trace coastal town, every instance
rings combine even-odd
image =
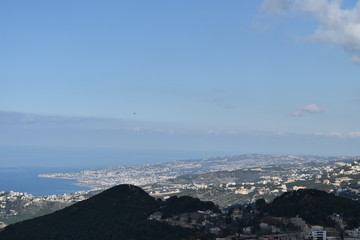
[[[282,193],[294,190],[310,188],[314,188],[341,195],[348,195],[355,199],[359,199],[360,185],[360,162],[352,159],[349,161],[338,161],[319,164],[320,163],[312,162],[280,165],[265,167],[249,168],[240,170],[216,172],[197,175],[190,175],[168,180],[161,183],[144,186],[144,189],[154,196],[165,198],[175,195],[188,195],[200,198],[200,199],[214,202],[222,207],[226,207],[238,203],[249,203],[254,202],[258,199],[263,198],[270,201]]]
[[[155,198],[167,199],[173,196],[190,196],[198,198],[204,201],[211,201],[223,208],[238,204],[250,204],[259,199],[264,199],[268,202],[285,192],[309,188],[315,188],[354,199],[358,199],[360,194],[360,161],[356,158],[336,157],[332,158],[291,156],[257,155],[243,155],[239,156],[161,163],[138,166],[123,166],[104,169],[83,171],[78,173],[68,173],[45,175],[49,177],[56,177],[78,179],[80,185],[93,186],[95,190],[67,194],[44,196],[40,197],[25,193],[7,192],[0,192],[0,221],[2,226],[58,210],[88,198],[116,184],[130,184],[139,183],[142,188]],[[239,165],[244,167],[239,169]],[[206,172],[208,166],[210,170]]]
[[[106,188],[120,184],[133,184],[138,186],[142,186],[160,182],[186,175],[223,171],[230,171],[248,168],[269,167],[278,165],[295,164],[294,167],[298,164],[311,163],[320,163],[320,165],[327,165],[332,166],[335,161],[350,161],[353,159],[345,156],[341,157],[305,156],[283,155],[249,154],[220,157],[215,157],[199,159],[164,162],[136,165],[107,167],[102,169],[84,170],[79,172],[61,173],[48,173],[40,174],[39,177],[50,178],[71,179],[77,181],[76,185],[95,188]]]

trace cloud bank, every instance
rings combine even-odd
[[[333,43],[341,47],[352,56],[351,59],[355,64],[360,64],[360,0],[351,8],[343,9],[343,0],[264,0],[262,6],[262,10],[267,13],[272,15],[276,15],[288,13],[306,13],[311,15],[317,20],[318,24],[317,28],[311,37],[314,40]]]
[[[353,131],[349,132],[315,132],[314,135],[321,136],[337,137],[342,138],[360,138],[360,131]]]

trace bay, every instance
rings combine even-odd
[[[39,147],[17,147],[13,146],[9,147],[0,146],[0,191],[5,191],[26,192],[33,195],[38,196],[68,193],[90,189],[88,188],[76,186],[74,180],[45,178],[38,177],[39,174],[76,172],[91,169],[97,169],[111,166],[132,165],[179,160],[194,159],[213,156],[212,154],[201,152],[178,151],[166,150],[122,149],[67,148]]]
[[[75,171],[78,169],[68,168],[55,168],[57,169],[52,168],[18,167],[13,168],[0,168],[0,191],[6,191],[25,192],[31,194],[35,196],[41,196],[57,194],[70,193],[76,192],[78,191],[89,190],[90,188],[76,186],[74,180],[63,179],[59,179],[41,178],[37,175],[46,172],[56,172],[54,171],[69,172]]]

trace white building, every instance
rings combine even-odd
[[[313,226],[310,232],[310,238],[314,240],[326,240],[326,231],[322,228],[324,227],[318,226]]]

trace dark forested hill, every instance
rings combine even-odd
[[[348,228],[356,227],[360,221],[360,202],[338,196],[318,190],[312,189],[304,189],[285,193],[274,199],[271,203],[264,206],[263,211],[272,216],[291,217],[299,216],[307,222],[311,224],[328,225],[332,223],[330,216],[335,213],[341,215],[348,224]]]
[[[160,222],[147,220],[149,215],[164,208],[167,209],[168,203],[156,200],[145,192],[140,188],[130,185],[119,185],[103,192],[87,200],[80,202],[69,207],[51,214],[11,225],[4,229],[0,234],[0,240],[89,240],[98,240],[105,239],[109,240],[132,239],[189,239],[197,233],[194,230],[171,226]],[[199,209],[209,205],[208,203],[201,204],[200,200],[191,198]],[[185,199],[187,203],[189,205],[189,199]]]

